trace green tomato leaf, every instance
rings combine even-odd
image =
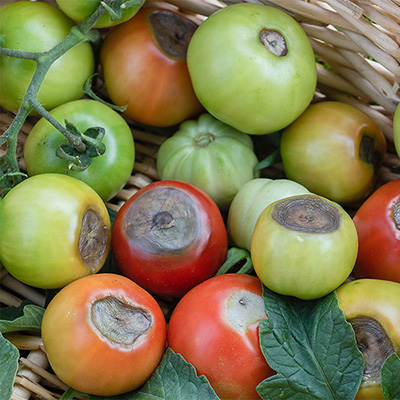
[[[261,382],[257,388],[258,392],[263,399],[288,399],[295,400],[299,399],[347,400],[354,399],[360,385],[364,368],[364,359],[357,346],[354,332],[338,305],[337,297],[334,292],[318,300],[306,301],[292,297],[278,295],[264,287],[263,295],[268,319],[260,322],[260,341],[263,353],[271,368],[275,370],[277,374]]]
[[[36,331],[41,331],[41,324],[43,316],[45,310],[42,307],[32,304],[26,299],[19,307],[5,307],[0,309],[0,332],[4,333],[8,332],[19,331],[25,331],[29,330]]]
[[[381,385],[384,396],[386,400],[400,400],[400,360],[399,356],[395,353],[387,358],[382,367],[381,374]]]
[[[183,358],[180,354],[175,353],[168,348],[160,364],[152,376],[148,381],[137,393],[131,400],[151,400],[155,399],[176,400],[188,400],[192,399],[217,400],[218,398],[205,376],[197,376],[195,368]]]
[[[19,353],[18,349],[0,334],[0,390],[2,399],[11,399],[13,391],[13,386],[18,367]]]

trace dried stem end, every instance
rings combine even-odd
[[[131,242],[133,246],[151,254],[178,253],[182,251],[198,240],[200,229],[200,219],[196,205],[188,194],[181,190],[171,187],[165,188],[156,188],[144,193],[135,200],[126,214],[124,219],[123,226],[124,232]]]
[[[104,337],[113,343],[123,347],[130,348],[136,342],[139,337],[148,332],[151,327],[153,322],[151,313],[144,309],[132,306],[112,296],[108,296],[97,300],[92,304],[91,311],[91,319],[94,325]]]
[[[380,323],[371,317],[362,316],[358,316],[348,320],[351,324],[354,330],[358,346],[364,357],[365,365],[362,383],[370,385],[380,384],[380,376],[383,363],[394,351],[394,347]]]
[[[193,34],[197,27],[195,23],[176,14],[166,10],[158,10],[150,13],[148,18],[157,41],[162,49],[171,56],[181,59],[186,59],[187,50],[189,42]]]
[[[105,224],[103,218],[95,211],[90,209],[86,211],[83,217],[81,230],[78,243],[78,248],[80,256],[85,264],[95,273],[104,257],[107,247],[109,235],[108,226]]]
[[[327,233],[332,232],[338,229],[341,221],[341,215],[336,207],[326,200],[318,196],[312,195],[304,195],[287,198],[280,201],[275,204],[272,211],[271,216],[276,222],[289,229],[302,232],[311,233]]]
[[[279,32],[275,30],[262,29],[259,35],[259,39],[266,49],[267,49],[274,54],[279,57],[285,56],[288,52],[287,45],[284,36]]]

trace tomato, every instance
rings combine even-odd
[[[353,220],[357,230],[359,241],[359,246],[358,255],[354,271],[355,275],[360,278],[374,278],[394,281],[400,283],[400,179],[396,179],[385,184],[374,191],[360,207],[354,215]]]
[[[215,274],[225,260],[227,252],[227,235],[223,219],[217,206],[207,194],[189,183],[167,180],[154,182],[141,189],[125,202],[116,215],[112,231],[112,247],[116,262],[123,273],[147,290],[158,295],[179,297],[196,285]]]
[[[106,86],[109,96],[115,104],[122,106],[127,105],[126,115],[141,123],[156,126],[169,126],[177,124],[186,119],[195,117],[200,114],[203,110],[194,93],[187,68],[186,59],[187,45],[193,32],[197,27],[194,23],[185,18],[181,14],[168,10],[148,8],[141,10],[130,20],[112,29],[106,37],[101,47],[101,61]]]
[[[74,23],[57,8],[40,1],[16,1],[2,8],[0,15],[0,35],[4,35],[4,43],[2,47],[33,52],[41,52],[49,50],[63,40],[69,33]],[[39,91],[38,100],[48,110],[66,102],[81,98],[83,94],[82,88],[85,82],[94,73],[94,57],[92,47],[87,41],[74,47],[56,61],[50,68]],[[0,56],[0,106],[10,111],[16,112],[20,106],[24,95],[32,78],[36,65],[34,61],[10,57]]]
[[[268,365],[261,351],[258,334],[258,321],[267,318],[264,308],[261,282],[256,277],[242,274],[224,274],[210,278],[189,291],[179,302],[173,311],[169,323],[167,337],[168,346],[195,366],[198,375],[205,375],[221,400],[230,400],[239,399],[248,400],[260,398],[255,389],[260,382],[275,373]]]
[[[57,4],[64,13],[70,18],[75,21],[79,23],[83,22],[94,13],[99,6],[102,0],[87,0],[83,1],[79,0],[56,0]],[[106,11],[105,13],[94,26],[96,28],[103,28],[117,25],[126,21],[133,17],[142,6],[145,0],[142,0],[138,6],[122,9],[122,17],[116,20],[111,20],[108,13]]]
[[[127,278],[114,274],[103,273],[82,278],[68,285],[54,296],[45,311],[42,323],[42,339],[51,367],[59,378],[70,387],[86,393],[103,396],[112,396],[135,389],[143,384],[152,374],[160,362],[166,346],[166,324],[163,313],[155,299],[142,288]]]
[[[268,205],[277,200],[294,195],[310,193],[307,189],[296,182],[285,179],[256,178],[243,185],[235,196],[230,206],[228,215],[227,226],[228,233],[235,244],[239,247],[251,251],[251,241],[255,225],[260,214]]]
[[[226,211],[237,192],[248,181],[260,175],[253,170],[259,161],[253,150],[253,143],[250,136],[236,130],[208,114],[203,114],[196,120],[191,120],[183,122],[173,136],[169,138],[160,146],[157,156],[157,170],[161,179],[170,179],[188,182],[198,187],[207,193],[217,204],[221,210]]]
[[[400,157],[400,106],[398,105],[395,112],[393,116],[393,138],[396,152],[399,157]]]
[[[288,178],[301,184],[312,192],[328,198],[343,205],[347,205],[362,200],[372,192],[374,186],[376,174],[383,161],[386,150],[386,143],[384,135],[378,125],[364,112],[349,104],[331,101],[327,101],[313,104],[292,124],[283,131],[281,138],[281,153],[284,170]]]
[[[49,172],[66,174],[83,181],[93,188],[103,200],[107,201],[114,197],[121,188],[126,184],[133,170],[135,155],[134,141],[129,125],[118,113],[102,103],[92,100],[82,99],[63,104],[50,112],[53,117],[62,124],[65,119],[74,124],[81,133],[91,127],[101,127],[105,129],[105,135],[103,139],[106,149],[105,154],[93,158],[89,167],[83,171],[75,171],[69,168],[69,162],[56,156],[56,149],[62,144],[67,142],[65,137],[52,125],[44,118],[40,119],[31,130],[24,145],[24,157],[27,171],[30,176]]]
[[[0,210],[1,230],[0,235],[1,239],[0,246],[1,262],[11,275],[26,284],[41,288],[59,288],[81,277],[98,272],[104,264],[109,251],[111,239],[111,227],[109,215],[103,201],[91,187],[76,179],[65,175],[55,174],[43,174],[27,178],[8,192],[1,203]]]
[[[382,392],[380,382],[380,375],[382,366],[387,357],[394,353],[400,356],[400,283],[375,279],[357,279],[342,285],[336,291],[340,307],[343,311],[348,322],[350,322],[354,330],[359,348],[363,354],[365,361],[365,368],[363,378],[356,399],[381,400],[385,399]]]
[[[256,223],[251,242],[251,257],[255,272],[265,286],[279,294],[293,296],[306,300],[316,299],[325,296],[343,283],[352,271],[356,260],[358,243],[356,228],[351,218],[344,209],[337,204],[314,194],[303,194],[282,199],[268,205],[261,213]]]
[[[288,125],[304,111],[313,98],[317,80],[314,54],[306,34],[298,23],[286,13],[275,8],[259,4],[240,3],[228,6],[219,10],[206,19],[195,32],[189,45],[187,59],[189,71],[196,95],[207,111],[222,121],[241,131],[251,134],[265,134],[280,130]]]

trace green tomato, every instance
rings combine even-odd
[[[66,119],[75,125],[78,130],[82,132],[91,127],[103,127],[106,131],[103,141],[106,147],[105,153],[100,156],[94,157],[89,167],[83,171],[74,171],[68,167],[68,161],[57,156],[56,149],[66,142],[66,138],[52,125],[44,118],[40,119],[31,130],[24,145],[24,157],[27,171],[29,176],[51,172],[69,175],[83,181],[93,188],[105,202],[109,200],[127,183],[134,165],[135,153],[133,136],[128,124],[116,111],[101,103],[93,100],[81,99],[61,105],[50,112],[53,117],[61,123]]]
[[[4,35],[4,47],[12,49],[33,52],[41,52],[49,50],[65,39],[75,24],[57,8],[39,1],[18,1],[2,7],[0,15],[0,35]],[[81,98],[83,94],[82,88],[85,82],[94,73],[94,55],[90,43],[84,42],[74,47],[53,63],[46,75],[38,95],[38,100],[45,108],[49,110],[65,102]],[[10,57],[0,56],[0,106],[10,111],[16,112],[20,106],[24,95],[32,78],[36,65],[34,61]]]
[[[317,81],[315,57],[307,36],[301,27],[294,19],[284,12],[275,8],[257,4],[241,3],[228,6],[216,12],[204,21],[195,32],[189,44],[187,56],[188,67],[196,95],[207,111],[222,121],[241,131],[250,134],[265,134],[280,130],[291,123],[307,108],[313,97]]]
[[[274,180],[266,178],[256,178],[243,185],[234,198],[229,209],[227,224],[228,233],[235,244],[239,247],[250,251],[253,232],[258,218],[263,210],[270,204],[276,201],[290,196],[309,193],[305,187],[293,181],[286,179],[278,179]]]
[[[190,183],[207,193],[223,211],[228,210],[230,204],[236,194],[244,184],[255,177],[254,167],[259,162],[253,150],[253,143],[250,136],[236,130],[208,114],[203,114],[196,120],[189,120],[182,123],[178,131],[160,146],[157,157],[157,170],[162,180],[178,180]]]
[[[59,288],[79,278],[98,272],[104,264],[109,251],[111,238],[111,227],[109,215],[104,203],[94,190],[84,183],[74,178],[58,174],[43,174],[28,178],[16,186],[7,193],[0,205],[0,235],[1,239],[0,246],[1,262],[11,275],[25,284],[41,288]]]
[[[94,13],[99,6],[102,0],[56,0],[57,3],[61,10],[70,18],[79,23],[83,22]],[[138,6],[127,8],[122,10],[122,15],[120,19],[115,20],[111,20],[107,11],[94,26],[96,28],[103,28],[117,25],[122,23],[128,20],[133,17],[142,6],[145,0],[142,0]]]
[[[251,243],[251,256],[255,272],[263,283],[270,289],[283,295],[293,296],[307,300],[323,297],[335,289],[345,281],[353,269],[357,255],[358,245],[357,231],[351,218],[342,207],[320,196],[312,194],[304,194],[279,200],[266,207],[257,220]]]

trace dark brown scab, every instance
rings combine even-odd
[[[394,347],[380,323],[371,317],[363,316],[358,316],[348,320],[351,324],[354,330],[358,347],[364,356],[365,364],[363,380],[372,383],[379,383],[382,366],[387,357],[394,353]]]
[[[150,13],[148,17],[152,27],[153,32],[157,41],[163,50],[170,55],[182,59],[186,59],[188,45],[193,34],[197,27],[197,25],[191,21],[167,10],[158,10]]]
[[[271,216],[276,222],[289,229],[302,232],[313,233],[327,233],[335,231],[340,227],[341,215],[334,205],[320,197],[313,195],[303,195],[288,198],[280,201],[275,204],[272,211]]]
[[[141,308],[134,307],[112,296],[108,296],[97,300],[92,304],[91,311],[91,320],[102,336],[114,343],[124,347],[128,347],[134,344],[137,339],[151,328],[152,324],[152,316],[150,312]]]
[[[107,248],[109,233],[108,227],[104,222],[101,216],[96,211],[89,209],[84,215],[82,222],[82,226],[78,243],[78,250],[83,262],[93,270],[95,270],[103,259]]]
[[[262,44],[271,52],[277,56],[280,57],[287,55],[288,51],[286,41],[283,35],[279,32],[275,30],[262,29],[259,35],[259,39]]]
[[[400,201],[393,206],[393,213],[392,213],[395,224],[398,230],[400,230]]]
[[[132,244],[135,247],[152,254],[163,253],[179,253],[196,241],[199,235],[201,227],[196,205],[188,194],[181,190],[170,187],[166,188],[156,188],[144,193],[135,200],[130,207],[124,218],[123,225],[123,229]]]

